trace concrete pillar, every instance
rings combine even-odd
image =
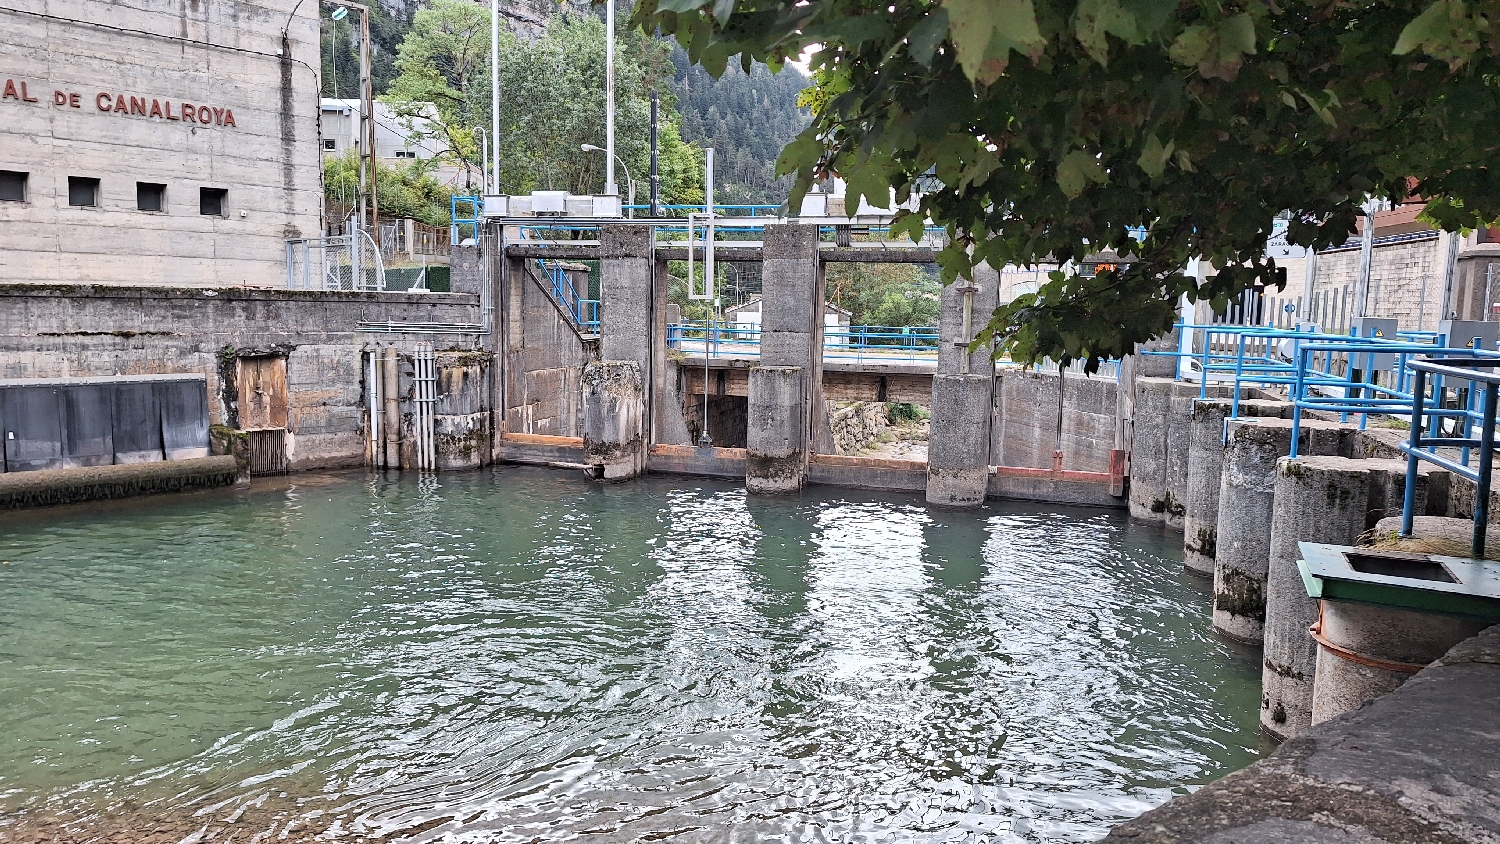
[[[1188,495],[1189,454],[1193,408],[1198,391],[1192,384],[1182,382],[1174,385],[1173,395],[1169,398],[1165,429],[1165,467],[1162,518],[1167,529],[1184,532]],[[1188,390],[1192,390],[1190,395],[1183,395]]]
[[[938,372],[933,378],[926,499],[929,503],[953,507],[978,507],[984,500],[989,476],[991,431],[993,423],[994,364],[989,344],[969,352],[968,345],[987,323],[998,303],[999,273],[984,263],[975,268],[973,281],[960,280],[945,287],[940,295]]]
[[[1311,724],[1316,724],[1357,709],[1395,690],[1416,672],[1437,659],[1460,642],[1485,630],[1491,623],[1461,617],[1341,601],[1323,600],[1311,635],[1318,644],[1311,707]]]
[[[1271,549],[1271,532],[1277,461],[1290,453],[1291,421],[1277,418],[1244,418],[1227,422],[1227,440],[1221,476],[1214,571],[1213,627],[1220,633],[1254,645],[1262,642],[1266,600],[1265,586]],[[1339,454],[1348,428],[1317,420],[1303,420],[1299,454]]]
[[[600,230],[601,359],[607,361],[635,361],[649,384],[653,340],[664,342],[664,335],[658,338],[653,335],[653,303],[651,229],[645,226],[605,225]]]
[[[669,358],[666,341],[668,325],[681,322],[681,307],[668,301],[669,287],[667,280],[670,276],[667,261],[656,261],[653,268],[655,275],[652,312],[652,362],[648,384],[648,407],[652,413],[647,440],[651,444],[692,445],[692,438],[687,426],[677,382],[678,368]]]
[[[989,477],[990,422],[992,415],[991,397],[994,380],[991,375],[972,374],[968,375],[934,375],[932,382],[932,424],[929,436],[926,499],[928,503],[956,507],[977,507],[984,501]]]
[[[1129,514],[1132,519],[1158,525],[1165,524],[1165,512],[1171,502],[1167,501],[1167,419],[1170,414],[1173,383],[1169,378],[1139,377],[1135,379],[1130,462]],[[1142,355],[1136,362],[1138,369],[1153,359]]]
[[[750,369],[747,427],[746,485],[749,492],[759,494],[777,494],[797,491],[806,484],[808,461],[806,371],[800,367],[777,367],[761,366]]]
[[[585,461],[594,469],[596,477],[609,481],[626,480],[644,472],[646,451],[645,430],[646,413],[644,383],[640,365],[635,361],[597,361],[584,366],[581,380],[583,396]]]
[[[1367,461],[1336,457],[1281,458],[1276,473],[1269,565],[1267,574],[1262,687],[1261,728],[1271,737],[1282,740],[1296,736],[1311,724],[1313,683],[1318,651],[1309,631],[1317,616],[1317,603],[1309,597],[1296,563],[1301,557],[1298,542],[1352,545],[1366,528],[1370,473],[1363,466]]]
[[[823,331],[823,276],[818,259],[816,226],[790,225],[767,225],[763,237],[761,344],[761,368],[796,370],[801,404],[795,417],[802,427],[794,451],[802,457],[796,483],[789,488],[800,488],[805,479],[807,453],[820,442],[832,451],[827,412],[821,387]],[[756,398],[757,385],[781,391],[790,375],[764,375],[757,380],[752,371],[748,405],[752,419],[746,443],[754,451],[756,407],[769,408],[781,406],[786,398],[779,393]],[[769,442],[782,442],[785,438],[778,432],[769,432]],[[771,450],[779,454],[780,445]],[[780,468],[771,474],[781,475]]]
[[[436,355],[437,379],[437,399],[434,416],[435,453],[438,468],[444,470],[477,468],[491,462],[491,417],[489,405],[491,356],[484,352],[441,352]]]
[[[1149,352],[1178,352],[1180,329],[1174,328],[1163,335],[1136,346],[1135,372],[1141,377],[1175,379],[1178,368],[1178,358],[1144,353]]]
[[[1187,571],[1207,577],[1213,577],[1218,535],[1219,501],[1225,445],[1225,423],[1234,409],[1232,401],[1226,398],[1194,399],[1188,434],[1188,470],[1184,496],[1184,566]],[[1259,400],[1242,400],[1239,409],[1242,417],[1277,417],[1292,406],[1288,403]]]

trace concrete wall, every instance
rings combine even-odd
[[[995,421],[992,431],[991,460],[992,465],[1038,468],[1052,468],[1056,435],[1058,396],[1058,376],[1053,374],[1001,369],[997,374]],[[1110,451],[1114,448],[1117,383],[1112,379],[1068,375],[1064,380],[1063,415],[1063,468],[1068,470],[1108,472]]]
[[[1422,318],[1421,330],[1436,330],[1440,315],[1443,288],[1441,239],[1435,235],[1431,238],[1377,246],[1373,247],[1368,316],[1397,318],[1403,329],[1416,329],[1419,314]],[[1314,292],[1335,291],[1345,287],[1352,292],[1357,288],[1360,250],[1354,248],[1318,253]],[[1303,279],[1292,276],[1283,295],[1301,295]],[[1424,293],[1422,280],[1425,274],[1427,278],[1424,308],[1421,304]]]
[[[235,381],[241,359],[274,356],[286,358],[287,427],[292,439],[291,469],[362,464],[366,453],[364,351],[376,344],[395,344],[408,355],[414,342],[430,341],[439,349],[472,350],[483,340],[477,335],[364,334],[355,329],[359,321],[474,323],[479,321],[477,296],[457,294],[372,294],[227,288],[194,289],[0,284],[0,379],[182,373],[202,373],[208,380],[210,422],[239,427],[240,391]]]
[[[505,392],[501,430],[516,433],[559,436],[582,436],[581,372],[585,364],[598,358],[598,342],[586,342],[529,268],[530,261],[511,259],[502,283],[502,299],[504,359],[502,365]]]
[[[0,256],[0,282],[80,282],[172,286],[285,285],[285,237],[317,236],[320,228],[319,106],[315,67],[319,67],[318,4],[288,0],[213,0],[179,4],[132,0],[104,3],[79,0],[27,0],[20,9],[0,9],[0,169],[29,173],[26,201],[0,203],[0,226],[6,233]],[[98,207],[69,206],[69,176],[100,179]],[[137,182],[165,184],[165,209],[159,212],[137,210]],[[200,215],[200,187],[228,189],[225,216]],[[283,26],[287,26],[291,54],[281,57]],[[129,113],[132,97],[144,104],[147,114]]]

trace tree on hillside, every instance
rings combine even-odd
[[[499,70],[501,92],[499,180],[502,192],[525,193],[538,189],[568,190],[579,195],[602,191],[605,165],[602,153],[581,151],[582,144],[605,145],[604,25],[594,17],[563,12],[553,18],[542,38],[530,42],[506,32],[501,35]],[[408,118],[408,128],[439,138],[455,161],[467,163],[477,177],[480,155],[474,127],[490,128],[489,10],[469,0],[436,0],[416,15],[396,62],[400,71],[383,100]],[[702,151],[682,140],[670,87],[673,72],[665,43],[628,31],[616,40],[616,149],[636,180],[638,202],[646,202],[649,189],[649,95],[653,87],[663,92],[659,169],[665,201],[702,202]],[[427,124],[419,120],[429,102],[435,104],[440,118]],[[616,171],[622,195],[626,192],[625,173]]]
[[[1500,182],[1488,167],[1495,154],[1494,118],[1500,115],[1500,29],[1492,3],[1468,5],[1461,0],[1183,0],[715,0],[640,0],[632,14],[643,29],[674,34],[695,62],[717,75],[735,55],[777,66],[812,45],[818,108],[812,125],[784,150],[781,165],[804,189],[818,176],[838,172],[851,191],[883,205],[892,187],[903,200],[923,181],[921,213],[902,217],[896,225],[917,236],[924,215],[948,227],[953,242],[940,256],[946,278],[967,274],[978,260],[993,265],[1075,261],[1106,246],[1127,255],[1128,267],[1090,277],[1059,271],[1039,290],[997,310],[988,327],[1006,352],[1059,359],[1116,357],[1169,327],[1180,295],[1224,305],[1249,285],[1285,283],[1263,251],[1277,213],[1291,211],[1290,242],[1320,248],[1344,242],[1366,197],[1428,197],[1427,215],[1447,229],[1485,225],[1500,217]],[[1209,259],[1220,271],[1202,286],[1182,271],[1194,255]],[[1144,242],[1131,240],[1132,226],[1146,227]]]
[[[403,167],[379,166],[377,182],[379,208],[383,219],[411,218],[436,227],[448,226],[451,219],[451,191],[430,175],[431,161],[417,160]],[[352,211],[359,192],[359,159],[356,151],[351,150],[344,155],[324,159],[324,192],[329,208],[346,215]]]
[[[837,263],[828,265],[826,295],[828,301],[851,312],[851,325],[902,326],[933,326],[937,323],[941,282],[930,265],[860,263]]]
[[[359,16],[352,12],[340,22],[325,14],[320,17],[321,37],[322,97],[357,98],[360,94]],[[381,3],[370,3],[372,81],[375,93],[380,94],[397,74],[395,61],[398,49],[411,24],[411,20],[392,15]]]
[[[792,67],[773,74],[763,64],[755,63],[747,73],[733,66],[717,79],[689,61],[686,53],[678,48],[671,53],[684,137],[704,147],[716,148],[716,190],[718,202],[746,204],[780,204],[785,200],[793,182],[790,176],[778,176],[774,165],[783,147],[808,125],[809,116],[797,106],[797,96],[808,84],[808,80]]]

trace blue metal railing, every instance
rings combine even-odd
[[[574,284],[570,272],[557,261],[545,259],[536,259],[536,264],[550,283],[552,296],[557,303],[571,316],[576,325],[587,333],[598,333],[600,326],[600,300],[586,298],[581,295]]]
[[[462,228],[468,227],[469,236],[476,239],[482,210],[482,198],[478,196],[455,196],[450,199],[450,240],[452,246],[457,246],[463,241]]]
[[[1500,356],[1472,355],[1457,357],[1445,357],[1408,362],[1413,376],[1413,394],[1410,406],[1411,431],[1408,440],[1400,446],[1407,459],[1401,531],[1401,536],[1410,537],[1413,532],[1416,487],[1419,461],[1428,462],[1475,482],[1476,490],[1470,552],[1474,559],[1484,559],[1493,468],[1497,395],[1500,390],[1500,377],[1494,373],[1474,371],[1500,366]],[[1481,408],[1475,413],[1470,400],[1462,411],[1441,408],[1441,387],[1433,391],[1439,400],[1436,407],[1426,395],[1428,376],[1455,378],[1483,388]],[[1445,437],[1433,418],[1461,413],[1464,424],[1462,437]],[[1438,453],[1438,447],[1461,447],[1464,457],[1460,463]],[[1472,449],[1478,449],[1478,465],[1470,468],[1468,456]],[[1478,422],[1479,434],[1477,439],[1469,434],[1469,422]],[[1438,436],[1423,436],[1430,426]]]
[[[824,329],[823,358],[828,359],[844,359],[893,361],[935,359],[938,348],[938,331],[935,327],[879,326],[829,326]],[[755,324],[688,321],[668,326],[668,347],[683,352],[707,353],[710,358],[727,357],[756,357],[760,355],[761,327]]]

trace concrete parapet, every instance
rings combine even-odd
[[[1137,345],[1135,368],[1136,374],[1141,377],[1174,379],[1177,375],[1179,357],[1145,354],[1147,352],[1177,352],[1180,344],[1180,333],[1178,329],[1173,328],[1161,336]]]
[[[1310,726],[1312,719],[1312,696],[1317,650],[1308,630],[1317,618],[1317,603],[1309,597],[1296,563],[1301,557],[1299,541],[1352,546],[1365,530],[1370,488],[1370,461],[1336,457],[1281,458],[1277,465],[1269,560],[1265,586],[1264,658],[1263,663],[1261,729],[1278,740],[1293,737]]]
[[[1234,409],[1232,400],[1224,398],[1194,399],[1188,434],[1188,475],[1183,497],[1184,508],[1184,566],[1188,571],[1213,578],[1218,537],[1219,499],[1225,448],[1225,423]],[[1239,407],[1241,415],[1247,417],[1279,417],[1290,407],[1289,403],[1260,400],[1242,400]]]
[[[1117,827],[1103,840],[1112,844],[1282,844],[1381,842],[1388,844],[1463,844],[1500,841],[1500,741],[1500,705],[1500,626],[1458,645],[1395,692],[1362,709],[1311,728],[1301,737],[1288,741],[1266,759]]]
[[[646,416],[644,382],[639,364],[635,361],[600,361],[584,365],[581,381],[583,394],[585,462],[595,469],[596,476],[609,481],[625,480],[640,475],[645,469],[646,445],[644,426]]]
[[[763,366],[750,369],[747,424],[746,486],[751,493],[774,494],[798,491],[806,484],[808,473],[808,453],[806,410],[806,371],[802,366],[775,367]]]
[[[972,374],[968,375],[934,375],[932,387],[931,426],[929,437],[926,500],[931,504],[959,507],[976,507],[984,502],[989,478],[990,421],[994,378],[988,375]]]
[[[1262,642],[1265,613],[1265,586],[1271,550],[1274,496],[1277,485],[1277,461],[1290,453],[1292,422],[1277,418],[1243,418],[1227,422],[1219,501],[1215,552],[1213,625],[1216,630],[1235,639],[1254,644]],[[1303,420],[1299,451],[1304,454],[1338,454],[1349,428],[1318,420]]]
[[[164,492],[174,492],[235,484],[240,470],[234,456],[222,455],[190,459],[18,472],[0,473],[0,509],[72,503]]]

